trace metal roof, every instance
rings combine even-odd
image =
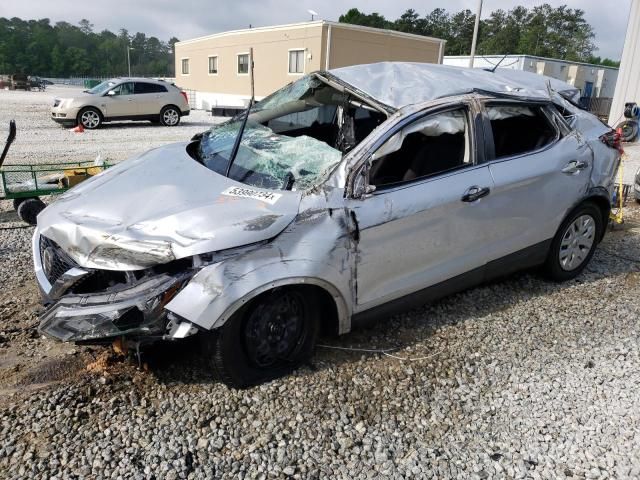
[[[548,85],[555,91],[573,99],[579,90],[563,81],[527,72],[505,69],[498,69],[494,72],[484,70],[447,66],[436,64],[400,62],[382,62],[352,66],[329,70],[331,74],[368,95],[379,102],[394,108],[401,108],[407,105],[425,102],[444,97],[480,91],[526,98],[550,100]]]

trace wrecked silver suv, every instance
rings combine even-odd
[[[518,269],[541,265],[552,280],[575,278],[586,265],[606,230],[614,175],[620,159],[616,137],[608,127],[570,102],[576,91],[567,84],[520,72],[471,70],[423,64],[381,63],[313,73],[287,86],[252,107],[245,119],[242,114],[187,142],[158,148],[122,163],[70,190],[40,214],[33,240],[35,271],[47,308],[41,319],[40,332],[63,341],[100,342],[123,337],[135,342],[182,338],[199,333],[212,366],[227,384],[243,387],[281,374],[309,358],[320,331],[344,334],[357,322],[414,305]]]

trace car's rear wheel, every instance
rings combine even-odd
[[[581,273],[592,257],[604,227],[602,211],[592,202],[585,202],[573,211],[562,224],[552,242],[551,248],[545,266],[545,272],[550,279],[557,281],[564,281],[574,278]]]
[[[181,115],[180,110],[174,106],[171,105],[163,107],[160,113],[159,120],[162,125],[167,126],[176,126],[180,123],[180,119]]]
[[[97,109],[89,107],[84,109],[79,112],[77,119],[78,124],[82,125],[86,129],[95,129],[99,127],[102,122],[102,117],[100,113]]]
[[[304,288],[289,287],[276,289],[259,296],[231,317],[224,326],[217,330],[203,335],[203,345],[210,364],[224,383],[235,388],[243,388],[276,378],[288,373],[310,358],[314,348],[319,328],[319,316],[321,309],[317,298]]]
[[[18,215],[20,219],[30,225],[37,225],[37,215],[47,206],[43,201],[36,197],[33,198],[27,198],[22,200],[18,205],[16,210]]]
[[[24,202],[27,198],[21,197],[23,198],[17,198],[13,199],[13,207],[16,212],[17,212],[18,209],[20,204]]]

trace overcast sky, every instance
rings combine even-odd
[[[376,11],[393,20],[398,17],[408,8],[413,8],[423,15],[438,7],[445,7],[451,12],[466,8],[476,11],[478,0],[353,0],[347,1],[321,0],[111,0],[107,1],[91,0],[0,0],[0,17],[49,18],[54,22],[62,20],[75,23],[84,18],[89,19],[98,31],[106,28],[115,32],[121,28],[127,28],[132,34],[138,31],[156,36],[165,41],[174,35],[182,40],[221,31],[256,26],[271,25],[309,20],[308,8],[317,11],[322,19],[335,20],[353,6],[367,13]],[[631,0],[560,0],[533,1],[529,0],[484,0],[483,19],[490,11],[500,8],[507,10],[519,4],[529,7],[547,2],[555,6],[566,4],[571,7],[585,10],[586,19],[594,28],[596,35],[595,42],[598,48],[596,55],[617,59],[621,57],[629,9]]]

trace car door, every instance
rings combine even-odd
[[[109,118],[130,118],[138,115],[138,109],[135,101],[134,88],[134,82],[123,82],[115,87],[105,94],[105,116]],[[112,90],[115,94],[109,94]]]
[[[489,147],[488,164],[494,183],[494,189],[491,196],[496,208],[493,225],[500,233],[500,239],[489,246],[488,252],[491,260],[537,245],[544,249],[555,234],[565,216],[585,194],[589,185],[590,174],[593,163],[591,149],[579,133],[570,129],[548,106],[537,104],[524,104],[520,102],[491,102],[486,104],[485,122]]]
[[[167,90],[164,86],[149,82],[143,82],[139,81],[135,83],[135,95],[138,108],[139,114],[148,116],[153,115],[159,115],[161,109],[164,105],[163,98],[166,94]]]
[[[484,245],[491,240],[491,220],[493,212],[486,200],[493,186],[488,166],[478,163],[477,147],[479,139],[473,126],[476,115],[471,104],[464,104],[420,116],[389,135],[385,142],[372,156],[365,181],[376,188],[374,192],[350,201],[349,206],[358,229],[356,281],[357,287],[356,310],[361,311],[439,283],[467,272],[475,272],[476,280],[480,280],[485,260]]]

